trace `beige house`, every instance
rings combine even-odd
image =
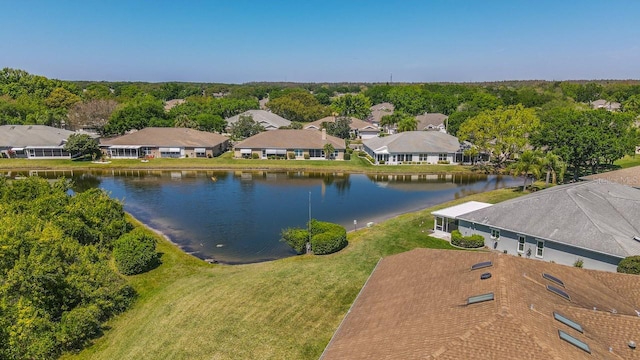
[[[234,146],[234,154],[235,158],[257,158],[261,159],[278,158],[301,159],[309,159],[313,160],[326,159],[324,148],[327,143],[331,144],[334,149],[334,153],[329,155],[331,159],[339,160],[343,160],[346,147],[344,140],[333,136],[327,135],[325,130],[320,131],[298,130],[273,130],[259,133],[239,143]]]
[[[219,134],[186,128],[166,128],[150,127],[125,135],[109,139],[102,139],[100,145],[105,155],[111,158],[184,158],[188,157],[197,158],[208,158],[218,156],[229,148],[229,138]]]
[[[417,130],[430,131],[434,131],[447,132],[447,122],[448,116],[440,113],[424,113],[423,115],[419,115],[415,117],[417,124]]]
[[[378,136],[379,132],[379,128],[377,126],[365,121],[358,119],[354,117],[350,117],[350,133],[353,138],[370,139]],[[328,123],[334,123],[339,117],[333,116],[329,116],[307,124],[302,128],[309,130],[319,130],[323,129],[323,124]]]
[[[75,134],[75,132],[43,125],[2,125],[0,128],[0,157],[7,158],[49,159],[71,158],[71,154],[64,150],[64,146],[69,136]]]

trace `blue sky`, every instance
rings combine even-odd
[[[181,81],[239,83],[254,81],[337,82],[387,82],[393,73],[393,82],[479,81],[541,79],[550,80],[583,79],[640,79],[640,0],[521,1],[484,0],[414,1],[344,0],[198,1],[0,0],[0,66],[23,69],[32,73],[65,80],[148,81]]]

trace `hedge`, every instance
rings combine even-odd
[[[156,249],[156,240],[142,228],[138,228],[120,237],[115,243],[113,253],[118,270],[125,275],[132,275],[142,273],[149,270],[157,265],[158,259]]]
[[[347,246],[346,230],[344,227],[334,223],[312,220],[310,225],[312,235],[311,240],[311,247],[314,254],[320,255],[333,253],[338,251]]]
[[[306,244],[309,239],[309,233],[306,229],[294,228],[287,228],[281,232],[282,241],[286,242],[290,246],[299,254],[303,254],[306,250]]]
[[[468,248],[479,248],[484,246],[484,237],[478,234],[474,234],[470,236],[463,236],[458,230],[454,230],[451,234],[451,244],[459,247]]]
[[[640,275],[640,256],[630,256],[620,261],[617,268],[617,272],[631,274]]]

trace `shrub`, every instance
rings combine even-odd
[[[468,248],[479,248],[484,246],[484,238],[478,234],[474,234],[470,236],[463,236],[458,230],[454,230],[451,234],[451,244],[459,247]]]
[[[347,161],[351,159],[351,154],[347,152],[347,153],[344,154],[344,160],[346,160]]]
[[[346,233],[346,229],[342,226],[332,223],[313,220],[312,219],[310,228],[311,230],[311,245],[313,253],[317,255],[330,254],[339,251],[347,245]]]
[[[310,159],[310,155],[307,153],[304,154],[304,159],[309,160]]]
[[[96,305],[90,305],[86,306],[79,306],[63,314],[60,323],[60,331],[58,337],[63,347],[67,350],[79,350],[83,348],[89,340],[100,334],[101,330],[101,326],[100,317],[101,313],[99,309]]]
[[[630,256],[620,261],[617,268],[617,272],[631,274],[640,275],[640,256]]]
[[[281,240],[285,242],[295,250],[299,254],[305,253],[306,248],[306,244],[309,239],[309,233],[306,229],[294,228],[288,228],[281,231]]]
[[[436,163],[441,164],[449,164],[451,163],[447,160],[440,160]]]
[[[382,159],[379,163],[380,165],[384,165],[385,163],[384,159],[383,161]]]
[[[288,152],[287,155],[288,159],[295,159],[295,153],[293,152]]]
[[[113,253],[118,270],[123,274],[128,275],[132,275],[142,273],[151,269],[156,265],[158,260],[156,250],[156,244],[155,239],[142,228],[138,228],[120,237],[115,243]]]
[[[583,260],[579,258],[580,259],[578,259],[574,262],[573,266],[579,268],[583,268],[584,262]]]
[[[260,157],[260,155],[259,154],[254,152],[254,153],[251,154],[251,158],[254,159],[259,159]]]

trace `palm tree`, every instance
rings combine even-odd
[[[540,164],[543,171],[546,171],[546,176],[545,185],[549,184],[550,176],[552,179],[552,184],[556,184],[558,178],[562,181],[566,169],[566,165],[559,156],[551,152],[547,152],[541,160]]]
[[[514,170],[516,174],[524,176],[523,191],[526,191],[527,182],[529,174],[533,174],[534,178],[539,178],[540,170],[541,156],[540,152],[528,150],[523,152],[520,156],[518,160],[514,165]]]
[[[417,128],[417,120],[413,117],[406,117],[404,118],[398,122],[398,126],[397,128],[398,132],[415,131]]]

